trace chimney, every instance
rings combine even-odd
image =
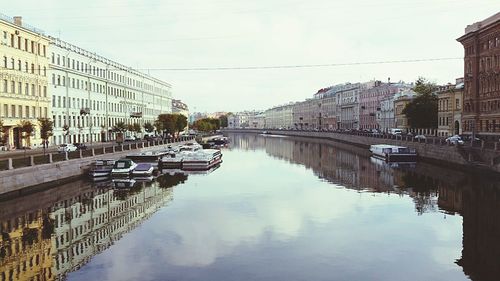
[[[20,16],[15,16],[13,17],[14,21],[14,24],[19,26],[22,27],[22,17]]]

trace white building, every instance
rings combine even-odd
[[[138,71],[65,42],[57,38],[50,37],[49,82],[52,99],[52,118],[54,122],[54,129],[53,144],[60,144],[66,142],[87,142],[112,140],[115,136],[111,131],[112,127],[119,122],[127,124],[139,123],[141,127],[147,122],[153,123],[159,114],[172,112],[171,85]]]
[[[273,129],[289,129],[293,128],[293,104],[289,104],[287,105],[274,107],[265,111],[265,124],[266,128]]]

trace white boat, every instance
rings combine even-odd
[[[91,164],[88,174],[90,177],[95,178],[105,178],[109,176],[110,176],[112,170],[115,163],[115,160],[96,160],[95,162]]]
[[[134,187],[136,180],[134,179],[113,179],[112,182],[112,186],[113,188],[122,189],[128,189]]]
[[[194,152],[203,149],[202,145],[199,144],[195,142],[194,143],[188,142],[190,143],[186,143],[178,148],[180,152],[186,151],[184,152]]]
[[[188,155],[185,155],[182,161],[182,170],[207,170],[216,165],[220,164],[222,161],[222,154],[220,150],[214,149],[204,149]]]
[[[126,176],[130,175],[137,165],[136,163],[129,159],[121,159],[116,161],[111,172],[112,177],[113,176]]]
[[[182,161],[185,154],[183,153],[178,153],[172,152],[168,154],[167,154],[160,159],[158,163],[158,168],[159,170],[166,169],[178,169],[182,168]]]
[[[417,155],[416,150],[407,147],[390,145],[382,144],[372,145],[371,144],[370,149],[374,157],[377,157],[389,162],[396,161],[416,161]]]
[[[146,176],[151,176],[153,172],[154,169],[152,164],[148,163],[138,163],[136,167],[132,172],[132,174],[134,177],[139,176],[139,177]]]

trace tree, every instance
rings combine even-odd
[[[4,128],[3,130],[4,123],[2,119],[0,119],[0,142],[4,143],[2,144],[5,145],[5,142],[3,141],[4,137]]]
[[[67,139],[68,134],[69,136],[70,129],[69,125],[65,124],[63,126],[64,137],[64,141],[67,142],[68,142]]]
[[[31,121],[27,120],[21,120],[18,125],[20,128],[21,133],[22,131],[22,137],[25,141],[25,146],[30,147],[31,145],[31,136],[33,135],[34,129],[34,125]]]
[[[157,128],[160,127],[163,135],[165,136],[167,133],[172,135],[176,132],[177,118],[178,114],[160,114],[157,119],[156,123],[158,124]]]
[[[53,134],[53,121],[52,121],[48,118],[39,118],[37,119],[40,127],[40,131],[41,137],[43,141],[43,145],[44,153],[45,155],[45,149],[48,145],[48,140]]]
[[[186,127],[188,122],[187,121],[187,117],[183,115],[179,114],[175,114],[177,115],[176,124],[176,131],[179,132],[184,131],[184,130]]]
[[[143,126],[145,130],[147,133],[151,133],[153,132],[155,128],[154,127],[150,122],[146,122]]]
[[[435,84],[427,81],[425,78],[419,77],[416,82],[413,90],[417,93],[417,96],[409,103],[405,106],[402,112],[407,117],[409,126],[412,128],[437,128],[438,122],[438,98],[432,93],[438,88]]]
[[[132,126],[132,130],[130,130],[137,133],[141,133],[142,132],[142,128],[140,124],[136,123],[135,122]]]
[[[119,121],[121,122],[117,122],[112,128],[112,131],[116,133],[122,133],[127,131],[127,125],[123,122]]]
[[[222,115],[219,117],[220,123],[220,127],[224,128],[227,127],[228,127],[228,115]]]
[[[200,131],[204,132],[208,132],[218,130],[220,127],[220,121],[219,119],[209,118],[203,118],[205,119],[201,119],[194,122],[193,127]]]

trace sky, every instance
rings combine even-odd
[[[463,47],[455,40],[464,34],[464,28],[468,25],[486,18],[500,11],[500,0],[348,0],[252,0],[93,0],[77,1],[45,0],[42,7],[40,0],[22,0],[3,5],[0,13],[10,16],[23,16],[23,22],[44,30],[48,34],[128,66],[133,67],[171,84],[173,97],[186,102],[191,112],[263,110],[279,105],[312,97],[319,89],[346,82],[362,82],[372,80],[414,82],[420,75],[439,84],[454,83],[455,79],[463,76]],[[329,66],[281,68],[281,66],[325,65]],[[393,62],[427,60],[416,62]]]

